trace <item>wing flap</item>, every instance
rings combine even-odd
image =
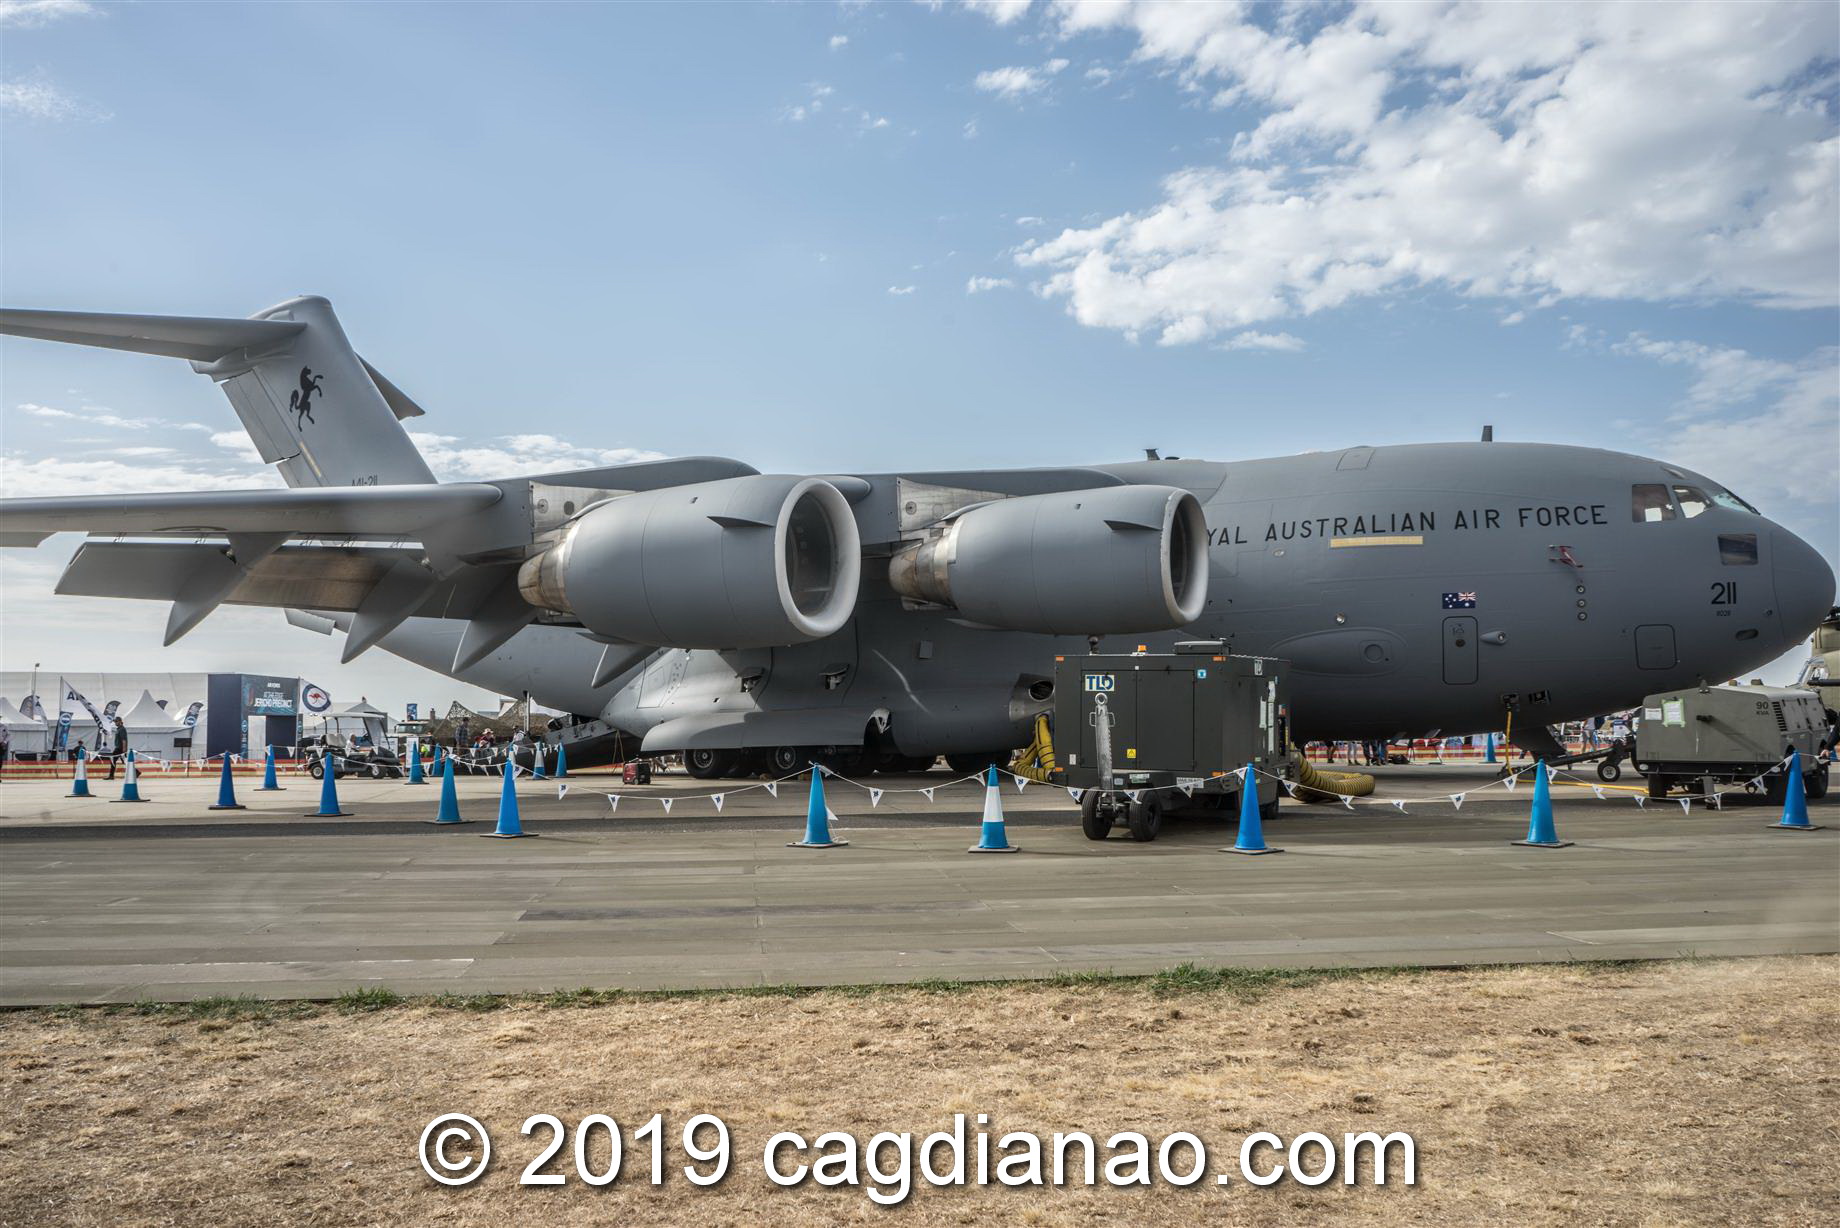
[[[220,599],[226,604],[288,607],[353,612],[399,560],[415,560],[419,551],[364,547],[284,547],[256,562]],[[200,578],[222,573],[226,562],[224,544],[91,542],[80,547],[55,586],[57,594],[177,602],[192,600]]]

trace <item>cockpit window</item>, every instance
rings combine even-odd
[[[1666,486],[1661,484],[1637,484],[1632,487],[1632,517],[1635,522],[1649,523],[1672,520],[1676,514]]]
[[[1720,556],[1720,560],[1723,565],[1756,565],[1758,561],[1757,535],[1747,534],[1720,534],[1718,539]]]
[[[1709,509],[1710,503],[1705,493],[1698,488],[1690,485],[1675,485],[1672,489],[1684,517],[1690,519],[1696,517]]]
[[[1714,503],[1722,507],[1734,510],[1741,510],[1754,515],[1760,515],[1756,508],[1740,497],[1729,491],[1717,490],[1711,496]]]

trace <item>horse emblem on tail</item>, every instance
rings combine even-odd
[[[310,368],[303,366],[300,373],[300,387],[290,393],[289,410],[296,413],[297,431],[304,429],[304,422],[316,422],[312,414],[310,402],[313,395],[321,391],[320,386],[323,376],[311,373]]]

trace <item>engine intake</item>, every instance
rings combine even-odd
[[[893,555],[888,568],[891,587],[909,599],[954,608],[968,620],[991,627],[1054,634],[1097,634],[1170,630],[1196,620],[1206,604],[1208,577],[1205,517],[1193,494],[1168,486],[1119,486],[1014,498],[976,505],[959,513],[932,536]]]
[[[530,604],[575,615],[591,632],[636,644],[688,648],[764,648],[817,640],[838,631],[853,613],[861,577],[860,537],[849,503],[836,487],[819,479],[780,475],[759,475],[630,494],[590,507],[567,524],[554,544],[525,562],[519,573],[520,590]]]

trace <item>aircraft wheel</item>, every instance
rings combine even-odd
[[[795,774],[807,765],[807,756],[801,748],[794,746],[781,746],[773,748],[766,752],[766,766],[769,774],[776,778],[781,778]]]
[[[1612,761],[1606,760],[1599,763],[1596,770],[1601,780],[1611,783],[1620,779],[1622,773],[1619,765]]]
[[[688,774],[697,779],[711,779],[733,775],[739,764],[739,756],[735,751],[705,748],[687,751],[684,755],[684,764]]]
[[[1132,840],[1140,842],[1154,841],[1159,833],[1163,814],[1161,803],[1153,798],[1128,804],[1126,821]]]
[[[1804,774],[1805,793],[1808,800],[1818,800],[1825,797],[1828,790],[1830,765],[1824,764],[1817,771]]]
[[[1669,777],[1658,772],[1651,772],[1647,777],[1647,793],[1650,798],[1655,799],[1665,798],[1670,790],[1673,783]]]
[[[1088,790],[1081,799],[1081,824],[1084,835],[1090,840],[1101,841],[1107,838],[1113,826],[1113,809],[1099,790]]]

